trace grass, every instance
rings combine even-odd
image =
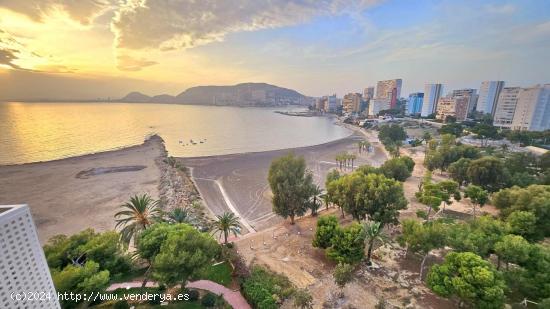
[[[147,267],[142,267],[144,268],[140,268],[134,269],[126,273],[116,275],[111,278],[111,283],[115,283],[131,281],[137,279],[135,278],[139,278],[143,277],[147,269]]]
[[[215,266],[210,266],[205,274],[202,279],[209,280],[220,284],[225,286],[229,286],[232,281],[231,273],[232,275],[232,269],[228,262],[224,262]]]

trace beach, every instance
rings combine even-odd
[[[163,198],[165,210],[188,205],[197,198],[202,198],[205,208],[200,214],[207,221],[224,212],[233,212],[241,219],[243,234],[271,227],[283,219],[272,213],[271,194],[267,180],[268,169],[273,160],[290,152],[304,157],[316,183],[323,188],[326,175],[331,168],[337,167],[334,156],[345,151],[356,154],[355,166],[366,164],[378,166],[386,159],[386,154],[374,135],[357,128],[352,135],[332,142],[311,146],[269,151],[177,159],[190,170],[188,174],[168,166],[164,161],[167,155],[163,140],[156,135],[146,140],[143,144],[116,150],[51,161],[16,165],[0,166],[0,204],[29,204],[38,230],[40,240],[43,244],[52,236],[60,234],[70,235],[90,227],[98,231],[112,230],[115,226],[114,214],[132,195],[146,193],[156,199]],[[357,141],[369,139],[373,147],[373,152],[358,154]]]
[[[159,195],[159,188],[161,177],[160,163],[166,152],[161,137],[153,136],[140,145],[117,150],[52,161],[18,165],[0,166],[0,204],[28,204],[31,209],[41,243],[45,243],[51,237],[58,234],[70,235],[87,228],[93,228],[98,231],[113,229],[115,225],[114,214],[119,210],[119,206],[129,200],[132,195],[146,193],[157,199]]]
[[[348,137],[336,141],[314,146],[296,148],[253,153],[191,158],[180,158],[181,162],[192,170],[191,175],[204,201],[210,210],[216,215],[231,211],[238,215],[246,232],[261,230],[280,222],[281,218],[272,213],[271,194],[267,180],[269,166],[274,159],[292,152],[297,155],[304,156],[308,168],[313,174],[314,180],[320,187],[324,188],[325,177],[329,170],[338,166],[335,160],[337,154],[345,151],[358,155],[353,165],[357,166],[368,164],[379,167],[386,159],[386,155],[382,147],[374,136],[365,135],[357,128],[355,133]],[[373,147],[373,152],[358,154],[357,141],[369,139]]]

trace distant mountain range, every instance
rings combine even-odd
[[[165,94],[153,96],[148,96],[139,92],[132,92],[119,100],[121,102],[144,103],[167,103],[182,104],[205,105],[240,106],[271,106],[294,105],[308,105],[312,103],[314,99],[305,96],[294,90],[280,87],[264,83],[243,83],[231,86],[199,86],[190,88],[175,96]]]

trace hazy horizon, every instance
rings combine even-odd
[[[232,85],[245,82],[263,82],[296,90],[304,95],[315,96],[337,93],[339,97],[348,92],[359,92],[383,79],[403,78],[402,96],[422,90],[425,83],[436,82],[445,84],[445,92],[464,87],[477,88],[483,80],[504,80],[508,86],[526,86],[549,82],[550,26],[550,2],[541,0],[515,1],[448,1],[444,0],[400,1],[367,0],[345,1],[332,0],[314,1],[284,0],[268,1],[235,0],[226,2],[181,0],[168,2],[136,1],[118,2],[109,0],[101,1],[32,0],[26,1],[7,0],[0,3],[0,100],[93,100],[99,98],[119,98],[134,90],[149,95],[167,94],[175,95],[188,88],[201,85]]]

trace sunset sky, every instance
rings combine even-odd
[[[482,80],[505,80],[508,85],[524,86],[550,82],[550,0],[493,1],[367,0],[198,0],[79,0],[0,0],[0,99],[85,99],[101,97],[119,97],[134,89],[150,95],[165,93],[176,94],[191,86],[251,82],[265,82],[295,89],[307,95],[318,96],[336,92],[339,96],[351,91],[359,91],[381,79],[404,78],[402,95],[422,90],[425,82],[440,82],[446,85],[445,91],[460,87],[478,87]]]

